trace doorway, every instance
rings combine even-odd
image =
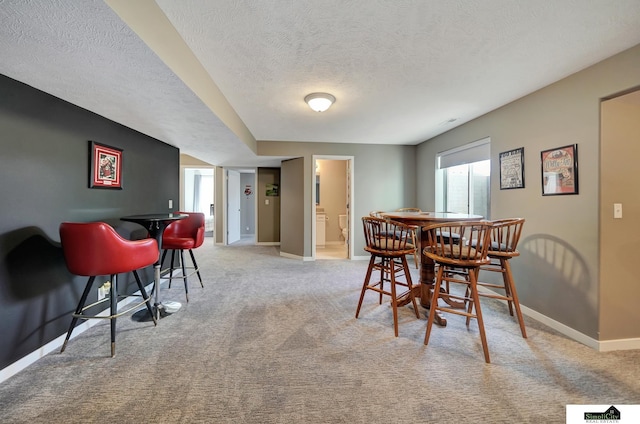
[[[348,259],[353,257],[353,244],[351,240],[353,218],[351,209],[353,190],[353,156],[326,156],[314,155],[312,159],[313,166],[312,191],[312,223],[312,253],[314,259]]]
[[[251,245],[255,244],[256,238],[256,205],[255,195],[256,173],[255,169],[226,169],[226,185],[225,189],[226,207],[226,218],[225,222],[226,232],[226,239],[224,243],[228,245],[232,244],[236,245],[241,244]]]

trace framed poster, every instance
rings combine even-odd
[[[525,187],[524,174],[524,147],[500,153],[499,155],[500,171],[500,189],[512,189],[523,188]]]
[[[90,155],[89,184],[89,188],[99,188],[122,189],[122,168],[123,150],[95,142],[89,141]]]
[[[565,146],[547,150],[541,152],[541,162],[542,196],[551,195],[578,194],[578,165],[577,144]]]

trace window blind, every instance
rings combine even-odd
[[[481,161],[488,160],[490,159],[490,139],[486,138],[460,147],[443,152],[439,154],[439,169]]]

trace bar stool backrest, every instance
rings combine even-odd
[[[439,223],[424,227],[423,232],[427,239],[423,241],[424,249],[423,253],[437,263],[458,267],[473,268],[489,263],[488,252],[489,248],[491,225],[490,221],[464,221],[458,222]],[[442,236],[444,234],[457,234],[459,238]]]
[[[383,256],[399,256],[412,253],[415,249],[415,246],[409,242],[411,232],[415,227],[387,219],[366,216],[362,217],[365,239],[365,250],[371,253]]]
[[[492,226],[491,233],[491,242],[489,248],[489,256],[505,256],[512,257],[519,256],[519,252],[517,251],[517,247],[525,220],[524,218],[513,218],[509,219],[503,219],[491,221]]]
[[[113,227],[103,222],[78,223],[74,222],[63,222],[59,229],[61,240],[61,244],[67,267],[72,274],[83,276],[97,276],[124,273],[151,265],[158,260],[158,249],[156,241],[152,239],[137,240],[133,241],[125,239],[118,234]]]

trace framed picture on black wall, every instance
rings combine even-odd
[[[122,170],[123,150],[118,148],[91,141],[89,143],[90,151],[89,188],[98,188],[122,189]]]

